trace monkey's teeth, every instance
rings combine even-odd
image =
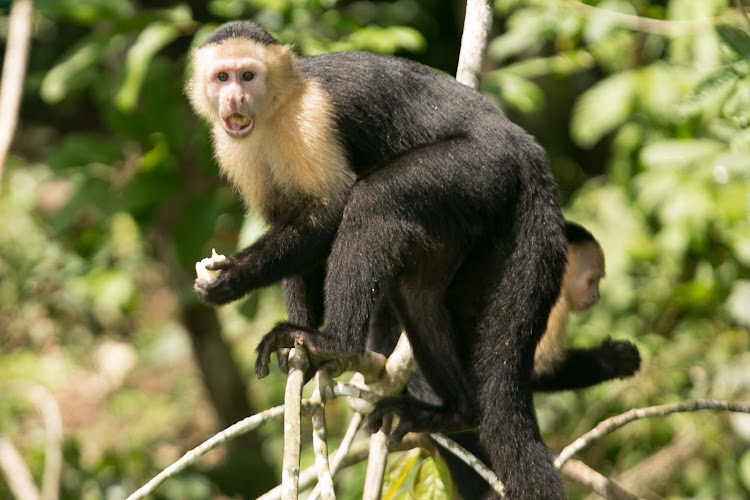
[[[244,116],[238,114],[234,114],[229,117],[229,122],[232,126],[243,127],[247,126],[250,122],[250,119]]]

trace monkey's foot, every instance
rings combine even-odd
[[[381,428],[384,414],[388,412],[394,412],[399,418],[398,425],[391,433],[388,439],[388,446],[392,447],[399,443],[408,432],[439,432],[446,433],[462,431],[472,427],[462,420],[457,412],[441,406],[430,405],[415,399],[410,396],[397,396],[384,398],[375,404],[375,408],[366,419],[365,426],[373,434]]]
[[[613,341],[609,337],[604,340],[599,348],[601,363],[611,372],[613,377],[618,377],[622,378],[631,376],[640,369],[641,359],[637,347],[628,341]]]
[[[295,341],[300,341],[307,348],[312,366],[306,371],[305,380],[310,380],[319,364],[353,354],[337,348],[337,342],[318,331],[287,323],[279,323],[260,341],[257,348],[258,356],[255,367],[256,376],[260,379],[268,375],[271,354],[275,352],[282,356],[288,355],[288,349],[294,347]],[[285,359],[278,364],[283,371],[288,366]]]

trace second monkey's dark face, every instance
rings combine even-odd
[[[563,289],[571,310],[576,312],[585,310],[594,305],[599,299],[599,282],[605,274],[604,254],[596,242],[585,242],[568,246],[568,262],[564,279]]]

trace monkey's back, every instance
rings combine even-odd
[[[319,82],[332,99],[340,136],[352,167],[358,173],[375,168],[394,157],[417,148],[461,137],[471,137],[475,140],[478,152],[486,146],[488,151],[501,147],[506,140],[518,147],[518,141],[527,142],[532,149],[538,148],[533,140],[521,129],[512,123],[491,103],[478,92],[457,82],[454,78],[414,61],[362,52],[342,52],[301,58],[297,62],[297,68],[303,75]]]

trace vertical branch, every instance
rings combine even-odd
[[[37,409],[41,415],[44,422],[46,437],[44,468],[42,480],[42,487],[41,500],[57,500],[59,496],[59,491],[63,460],[61,447],[63,439],[63,425],[59,407],[54,396],[41,386],[34,384],[19,384],[20,388],[24,390],[24,395]]]
[[[382,490],[382,486],[387,459],[388,449],[387,442],[391,427],[392,419],[392,415],[388,414],[383,417],[383,424],[379,431],[371,436],[369,455],[363,494],[363,500],[380,500]]]
[[[312,396],[312,411],[311,413],[313,445],[315,453],[315,465],[317,470],[318,482],[322,498],[325,500],[335,500],[335,495],[333,487],[332,472],[329,465],[327,442],[327,431],[325,419],[325,402],[332,395],[331,380],[329,375],[326,369],[322,368],[317,371],[315,389]]]
[[[492,26],[494,0],[468,0],[462,38],[456,78],[459,82],[472,88],[477,89],[479,85],[481,74],[481,70],[488,41],[489,33]]]
[[[343,439],[339,447],[336,451],[330,464],[330,471],[333,476],[341,469],[344,459],[348,454],[355,436],[363,420],[363,415],[359,412],[355,412],[353,415]],[[319,482],[313,490],[307,500],[317,500],[321,493],[321,486]]]
[[[7,437],[0,435],[0,468],[6,480],[8,487],[13,495],[18,499],[31,500],[40,500],[40,494],[34,482],[31,474],[23,458],[13,444]]]
[[[21,99],[30,43],[32,22],[33,0],[15,0],[10,11],[9,30],[0,84],[0,183],[2,180],[3,172],[8,152],[17,126],[18,114]]]
[[[282,500],[296,500],[298,496],[298,487],[300,460],[301,423],[301,399],[305,370],[309,364],[307,353],[300,341],[295,343],[295,347],[290,351],[289,362],[290,369],[285,392],[284,421],[284,441],[282,479]]]

